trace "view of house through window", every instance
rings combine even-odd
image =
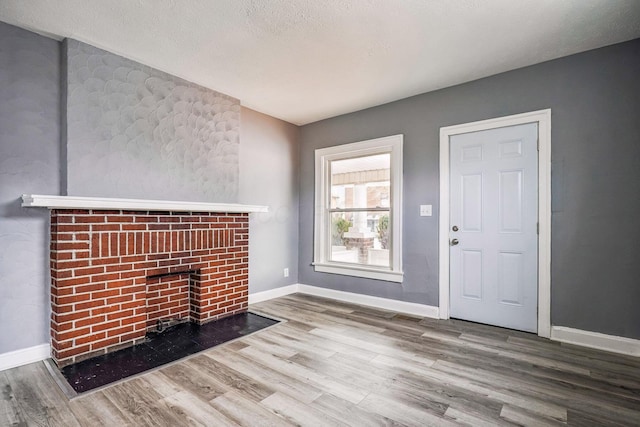
[[[330,161],[330,180],[331,198],[329,207],[331,222],[331,240],[330,261],[376,266],[390,267],[390,249],[391,229],[389,220],[391,215],[390,204],[391,191],[390,178],[390,153],[385,153],[366,156]]]

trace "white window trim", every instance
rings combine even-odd
[[[315,150],[315,195],[314,264],[315,271],[353,276],[395,282],[403,282],[402,259],[402,185],[403,165],[402,161],[403,145],[403,135],[399,134],[380,138]],[[332,262],[328,260],[330,243],[329,233],[323,232],[323,225],[328,223],[329,189],[330,184],[329,167],[330,161],[350,157],[371,155],[391,152],[391,175],[392,199],[390,203],[392,232],[391,237],[391,268],[383,267],[366,266],[347,263]]]

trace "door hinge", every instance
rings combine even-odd
[[[537,142],[537,151],[540,151],[540,141],[538,137]]]
[[[539,227],[540,229],[539,225],[539,221],[537,224],[536,230],[537,229],[536,233],[539,235]]]

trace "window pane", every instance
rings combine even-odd
[[[390,267],[390,242],[389,211],[365,211],[363,212],[335,212],[331,214],[331,246],[330,261],[365,265]]]
[[[370,208],[389,207],[391,198],[390,189],[390,153],[331,161],[331,208]]]

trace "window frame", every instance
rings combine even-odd
[[[334,146],[315,150],[315,209],[314,232],[314,260],[313,265],[316,272],[338,274],[401,283],[403,279],[402,260],[402,218],[403,134],[398,134],[385,137]],[[330,162],[333,161],[385,153],[390,153],[390,186],[391,190],[389,207],[390,213],[391,238],[390,247],[390,267],[367,265],[330,261],[329,251],[331,247],[331,207]]]

